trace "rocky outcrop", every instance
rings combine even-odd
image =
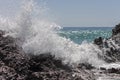
[[[120,32],[120,24],[118,24],[118,26],[117,24],[113,30],[112,28],[112,34],[113,36],[119,34]]]
[[[111,62],[115,62],[120,61],[120,24],[119,24],[115,26],[116,27],[112,29],[112,36],[111,37],[107,39],[103,39],[102,37],[97,38],[94,40],[94,44],[98,45],[103,52],[102,57],[105,61],[111,63]]]
[[[4,37],[4,32],[2,31],[0,31],[0,80],[95,80],[94,74],[89,70],[82,69],[82,67],[80,68],[72,68],[66,65],[63,65],[61,61],[60,60],[56,60],[54,57],[49,54],[45,54],[34,56],[36,55],[28,55],[17,45],[16,44],[16,39],[13,38],[9,36]]]
[[[101,80],[106,80],[106,79],[108,80],[112,78],[112,79],[117,80],[117,79],[119,80],[120,78],[119,79],[120,73],[120,62],[119,64],[120,60],[120,24],[119,24],[115,26],[116,27],[112,29],[112,33],[111,37],[107,39],[102,39],[104,38],[100,37],[94,40],[94,44],[99,46],[99,47],[102,51],[103,53],[98,57],[101,58],[108,63],[106,65],[105,63],[102,67],[101,65],[99,71],[95,71],[98,72],[100,71],[101,72],[97,74],[100,74],[98,75],[100,79]]]
[[[99,46],[103,44],[103,40],[102,37],[98,37],[100,38],[96,38],[94,41],[95,44],[99,45]]]
[[[100,70],[101,70],[105,73],[113,73],[120,74],[120,63],[109,63],[111,64],[106,64],[102,66],[100,66]]]
[[[5,32],[4,31],[0,31],[0,80],[95,80],[95,76],[93,71],[91,69],[95,70],[95,67],[87,63],[82,63],[78,65],[78,66],[74,68],[67,65],[62,64],[61,60],[58,60],[54,58],[55,57],[49,54],[49,53],[38,55],[33,55],[29,54],[29,55],[23,51],[21,47],[20,47],[14,42],[18,42],[13,38],[9,36],[4,37]],[[112,31],[112,35],[111,37],[107,39],[103,39],[102,37],[97,38],[94,40],[94,44],[98,45],[99,47],[103,52],[103,54],[98,56],[103,59],[107,62],[109,63],[114,62],[119,62],[120,60],[120,24],[118,24]],[[112,67],[106,68],[106,66],[101,66],[100,68],[101,72],[105,74],[108,73],[115,73],[120,74],[120,67]]]

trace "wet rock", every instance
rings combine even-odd
[[[78,65],[78,68],[82,69],[86,69],[90,70],[95,68],[95,67],[88,63],[82,63]]]
[[[106,70],[106,68],[102,67],[100,67],[100,70]]]
[[[52,80],[78,80],[76,79],[81,80],[91,80],[91,78],[93,79],[95,78],[94,75],[90,76],[92,75],[88,75],[92,73],[87,73],[86,71],[86,75],[84,70],[77,69],[80,70],[75,72],[73,71],[75,70],[71,70],[73,69],[68,66],[63,64],[61,64],[63,63],[59,60],[54,59],[54,57],[48,54],[45,55],[41,54],[43,55],[35,56],[34,57],[32,56],[31,60],[33,60],[29,62],[31,62],[31,65],[30,70],[33,72],[29,75],[32,77],[28,77],[28,80],[32,79],[39,80],[37,79],[45,80],[43,79]],[[81,77],[83,77],[83,73],[84,75],[85,76],[89,76],[89,78],[87,77],[85,79]],[[71,76],[75,74],[77,74],[79,75]]]
[[[105,64],[101,66],[100,65],[100,70],[103,70],[104,73],[107,73],[112,74],[112,73],[116,74],[120,74],[120,63],[108,63],[110,64]]]
[[[3,36],[4,34],[4,32],[0,31],[0,80],[95,80],[95,79],[94,75],[91,75],[92,72],[90,71],[86,71],[85,69],[81,69],[73,70],[70,66],[62,64],[62,61],[60,60],[55,59],[53,55],[52,57],[48,52],[48,54],[34,55],[28,55],[25,53],[24,52],[21,47],[20,47],[15,43],[16,41],[17,40],[9,36]]]
[[[100,70],[104,70],[104,73],[113,73],[120,74],[120,68],[116,68],[112,67],[113,68],[108,68],[108,69],[104,67],[100,67]]]
[[[63,72],[65,71],[50,71],[46,72],[36,72],[32,73],[31,80],[33,79],[37,79],[40,80],[38,79],[45,80],[43,79],[50,80],[71,80],[71,76],[70,78],[71,75],[68,73]]]
[[[109,72],[107,73],[118,73],[119,71],[119,69],[111,68],[105,71]]]
[[[0,30],[0,37],[1,37],[6,33],[4,31]]]
[[[118,26],[117,24],[113,30],[112,28],[112,34],[113,36],[118,34],[119,32],[120,34],[120,24],[118,24]]]
[[[103,40],[102,37],[98,37],[100,38],[96,38],[94,41],[94,44],[101,45],[103,44]]]
[[[120,53],[119,55],[120,51],[120,24],[119,24],[115,26],[116,27],[112,29],[112,36],[111,37],[107,39],[103,39],[102,37],[97,38],[94,40],[94,44],[98,45],[98,46],[103,52],[100,56],[100,58],[104,59],[105,61],[109,63],[113,62],[117,62],[120,61]]]

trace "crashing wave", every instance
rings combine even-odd
[[[18,16],[16,16],[15,20],[13,20],[2,18],[0,20],[0,29],[5,30],[7,33],[7,35],[10,35],[16,38],[18,38],[19,42],[18,40],[19,47],[20,45],[26,53],[32,54],[36,55],[49,53],[55,56],[56,59],[60,59],[64,62],[62,63],[68,64],[74,66],[79,64],[80,63],[87,63],[92,64],[92,65],[97,67],[100,65],[105,63],[103,60],[98,58],[99,57],[97,56],[102,54],[102,52],[99,48],[99,47],[91,43],[84,43],[80,45],[73,42],[69,39],[67,39],[58,35],[57,32],[59,30],[60,26],[55,23],[48,20],[38,18],[33,15],[35,12],[34,7],[35,9],[35,5],[36,6],[32,0],[30,1],[29,1],[23,5],[22,10]],[[41,16],[40,14],[39,16]]]

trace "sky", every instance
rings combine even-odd
[[[55,22],[64,27],[112,27],[119,23],[120,23],[120,0],[42,0],[43,2],[46,2],[46,6],[49,10],[49,14],[55,19]],[[21,3],[19,3],[23,0],[0,0],[0,15],[7,16],[12,16],[17,13]],[[40,0],[33,0],[37,2],[37,5],[41,5],[41,4]]]

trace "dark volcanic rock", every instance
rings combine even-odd
[[[113,30],[112,28],[112,34],[113,36],[118,34],[119,32],[120,34],[120,24],[118,24],[118,26],[117,24]]]
[[[112,28],[112,36],[111,37],[107,39],[103,39],[100,37],[94,40],[94,44],[98,45],[103,52],[102,57],[105,61],[111,63],[109,62],[113,62],[120,61],[120,24],[118,24],[118,26],[117,24],[113,30]]]
[[[82,63],[78,65],[78,68],[91,70],[92,69],[96,68],[95,67],[88,63]]]
[[[35,56],[36,55],[28,55],[24,53],[25,52],[21,50],[23,49],[19,47],[15,44],[16,41],[17,40],[9,36],[4,37],[4,32],[2,31],[0,31],[0,80],[95,80],[95,78],[91,71],[87,71],[83,69],[80,68],[79,70],[78,68],[74,69],[72,68],[62,64],[61,60],[56,60],[53,55],[52,57],[50,54],[43,54]]]
[[[120,70],[115,68],[111,68],[107,70],[105,70],[109,73],[119,73],[120,71]]]
[[[98,37],[100,38],[96,38],[94,41],[95,44],[99,45],[99,46],[103,44],[103,40],[102,37]]]
[[[15,43],[15,39],[11,38],[13,37],[8,36],[6,37],[2,36],[1,32],[2,33],[0,30],[0,36],[1,34],[0,39],[0,73],[2,76],[1,75],[0,80],[5,80],[3,79],[8,80],[16,79],[19,80],[25,79],[26,75],[25,77],[25,74],[28,73],[29,63],[28,65],[29,60],[29,56],[28,56],[25,54],[24,53]]]
[[[102,66],[100,68],[101,71],[102,69],[104,73],[113,73],[120,74],[120,67],[118,65],[114,66],[116,65],[112,66],[112,62],[109,66],[110,67]],[[117,64],[117,63],[116,62],[116,64]]]

